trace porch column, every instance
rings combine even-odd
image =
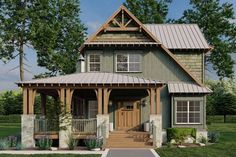
[[[72,133],[71,126],[72,128],[72,122],[71,107],[71,103],[72,97],[74,90],[72,89],[66,88],[68,89],[63,88],[61,89],[60,89],[58,93],[61,93],[59,94],[62,107],[61,109],[61,113],[59,117],[59,123],[60,121],[59,128],[59,147],[62,148],[68,148],[68,147],[67,143],[69,139],[68,139],[70,134]]]
[[[150,90],[150,104],[151,108],[150,115],[150,123],[152,124],[153,136],[153,146],[156,147],[161,147],[162,143],[162,117],[161,112],[160,95],[160,87],[157,88],[152,90]]]
[[[34,121],[35,117],[34,112],[34,104],[36,92],[36,90],[31,88],[23,88],[23,113],[21,116],[21,141],[22,145],[26,148],[31,148],[35,147],[34,132]]]
[[[40,95],[41,97],[41,115],[44,116],[46,115],[46,94],[41,93]]]
[[[107,136],[104,138],[108,138],[109,136],[109,123],[108,106],[108,102],[109,96],[108,89],[97,88],[99,89],[95,90],[97,97],[98,107],[97,124],[97,136],[99,137],[103,136],[101,137]]]

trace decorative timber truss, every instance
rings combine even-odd
[[[90,37],[85,43],[86,44],[92,44],[92,42],[105,42],[109,44],[109,43],[116,42],[139,42],[147,44],[147,43],[152,44],[158,44],[160,43],[143,25],[126,7],[122,6],[121,6],[98,30],[95,34]]]

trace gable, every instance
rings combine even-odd
[[[170,56],[171,59],[189,76],[198,84],[202,86],[203,86],[201,82],[195,76],[191,74],[185,66],[181,64],[170,50],[164,45],[145,27],[126,7],[122,6],[100,27],[96,33],[86,40],[84,44],[80,47],[79,51],[82,52],[86,45],[89,47],[90,45],[94,46],[108,46],[112,45],[117,46],[124,46],[122,45],[131,46],[135,46],[136,44],[139,46],[143,45],[145,46],[148,44],[156,46],[163,50],[163,53],[165,53]]]

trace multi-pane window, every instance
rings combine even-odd
[[[117,54],[116,59],[116,71],[119,72],[139,72],[141,71],[140,67],[141,69],[141,55],[139,54]]]
[[[176,123],[179,124],[199,124],[200,122],[200,101],[177,101],[176,104]]]
[[[99,72],[100,70],[101,63],[101,59],[100,54],[90,54],[89,57],[89,71],[92,72]]]

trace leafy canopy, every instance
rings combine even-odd
[[[232,58],[232,54],[236,52],[236,24],[232,22],[235,18],[234,10],[233,5],[227,2],[222,4],[220,4],[219,0],[190,0],[191,8],[184,11],[183,16],[175,22],[178,23],[197,23],[204,34],[209,44],[213,46],[214,48],[211,55],[206,58],[206,63],[211,63],[213,67],[220,79],[226,78],[233,78],[234,72],[233,68],[234,62]]]
[[[171,0],[126,0],[126,2],[124,2],[124,6],[126,6],[139,20],[143,23],[163,23],[166,21],[166,17],[168,13],[168,5],[173,1]]]
[[[68,1],[58,0],[4,0],[0,2],[0,59],[6,63],[11,60],[19,56],[20,78],[24,80],[25,61],[26,53],[25,49],[27,46],[34,49],[36,51],[38,59],[38,66],[44,67],[49,71],[45,74],[51,75],[71,73],[75,71],[78,49],[82,42],[85,36],[85,27],[81,22],[79,17],[80,13],[80,9],[79,0]]]

